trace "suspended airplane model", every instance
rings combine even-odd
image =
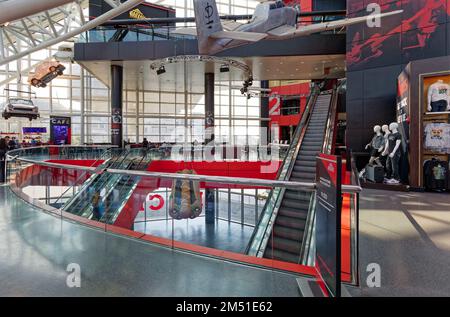
[[[196,29],[192,28],[177,29],[174,33],[185,35],[197,36],[199,52],[202,55],[213,55],[227,49],[260,41],[264,39],[271,40],[279,40],[308,35],[323,31],[337,29],[351,25],[398,14],[404,11],[402,10],[353,18],[347,18],[335,21],[305,25],[298,25],[298,9],[293,7],[286,6],[282,1],[271,1],[258,4],[254,12],[252,19],[246,24],[230,21],[222,23],[219,16],[215,0],[193,0],[196,25]]]

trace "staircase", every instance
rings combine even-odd
[[[272,233],[264,253],[264,257],[294,263],[299,263],[303,237],[311,199],[311,192],[286,189],[283,196],[279,210],[272,229]],[[314,182],[316,171],[316,156],[322,151],[332,96],[331,94],[321,94],[317,98],[311,113],[301,145],[289,180],[300,182]]]

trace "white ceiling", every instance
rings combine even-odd
[[[110,64],[118,64],[124,66],[124,88],[132,90],[162,90],[169,91],[175,89],[184,90],[184,70],[186,66],[186,77],[189,89],[195,90],[195,86],[202,87],[204,83],[204,73],[214,71],[216,75],[216,81],[224,81],[233,80],[240,81],[244,79],[244,75],[241,70],[231,68],[230,73],[220,73],[219,69],[222,64],[213,64],[201,62],[181,62],[165,65],[166,73],[159,76],[149,67],[155,61],[127,61],[119,62],[103,61],[81,62],[79,63],[108,86],[110,81]],[[325,56],[303,56],[269,57],[236,58],[236,60],[247,64],[253,71],[254,80],[302,80],[332,78],[341,78],[345,76],[345,55],[327,55]],[[329,69],[329,73],[325,75],[325,69]]]

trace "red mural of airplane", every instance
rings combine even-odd
[[[390,4],[382,5],[382,10],[403,8],[405,12],[416,12],[414,15],[400,22],[399,24],[384,35],[378,33],[373,35],[365,41],[360,44],[361,36],[360,32],[356,33],[353,39],[351,51],[347,52],[347,60],[348,66],[364,63],[376,59],[384,54],[385,42],[394,35],[416,29],[419,31],[413,35],[416,37],[407,39],[411,44],[403,45],[403,50],[410,50],[419,48],[423,48],[436,30],[438,26],[438,17],[446,12],[450,17],[450,7],[446,9],[446,0],[423,0],[419,2],[416,0],[404,0],[395,2]],[[420,10],[405,10],[408,6],[420,5]],[[353,2],[353,7],[360,7],[360,2]]]

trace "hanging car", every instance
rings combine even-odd
[[[2,114],[3,118],[8,119],[12,117],[23,117],[28,118],[31,122],[31,120],[39,118],[40,116],[38,107],[35,105],[31,99],[22,98],[18,97],[13,97],[8,99],[7,103],[6,103]]]
[[[48,83],[58,76],[63,75],[63,71],[65,70],[65,67],[57,61],[48,61],[42,63],[36,67],[34,74],[30,73],[28,77],[28,81],[32,86],[37,87],[46,87]]]
[[[200,186],[199,182],[190,180],[174,180],[171,194],[169,200],[169,213],[171,217],[177,220],[186,219],[193,219],[198,217],[202,212],[202,204],[200,192]],[[177,173],[188,174],[197,174],[192,170],[184,170]]]

